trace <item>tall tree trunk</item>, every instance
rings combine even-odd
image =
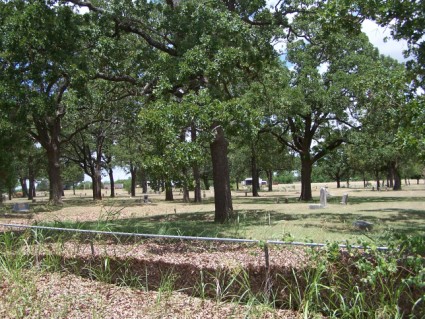
[[[202,175],[202,179],[204,184],[205,190],[210,190],[209,177],[210,176],[206,173],[205,173],[203,174]]]
[[[136,189],[137,171],[137,167],[135,167],[131,162],[130,164],[130,168],[131,182],[130,193],[131,197],[135,197],[136,195]]]
[[[187,172],[187,169],[185,168],[182,169],[183,181],[183,202],[188,203],[189,203],[190,199],[189,192]]]
[[[20,177],[19,180],[20,186],[21,184],[22,195],[23,197],[27,197],[29,196],[27,184],[27,178],[25,177]]]
[[[101,182],[102,176],[101,177],[102,165],[102,161],[103,145],[105,140],[105,136],[102,132],[98,132],[97,135],[96,140],[97,138],[96,145],[96,156],[94,166],[94,170],[95,178],[94,183],[96,183],[96,186],[94,194],[94,200],[102,200],[102,186]]]
[[[201,189],[201,178],[199,169],[199,165],[195,162],[192,167],[194,182],[195,180],[194,195],[194,202],[196,203],[200,203],[202,202]],[[195,143],[197,139],[197,133],[196,128],[194,123],[192,123],[191,128],[191,139],[192,143]]]
[[[148,192],[148,185],[146,173],[144,169],[141,169],[139,170],[140,174],[140,179],[141,181],[142,191],[145,194],[149,193]]]
[[[398,170],[398,166],[397,162],[393,163],[392,163],[391,167],[393,178],[394,176],[394,181],[393,190],[401,190],[402,188],[401,178],[400,174]]]
[[[387,182],[387,187],[394,187],[394,177],[395,179],[392,163],[388,169]]]
[[[92,181],[93,199],[94,200],[102,200],[102,195],[101,190],[102,192],[101,183],[101,172],[96,169],[95,168],[94,176],[93,174]]]
[[[115,197],[115,183],[114,178],[113,171],[112,167],[109,167],[108,172],[110,183],[110,197],[113,198]]]
[[[187,185],[183,185],[183,202],[188,203],[190,202],[190,198],[188,186]]]
[[[201,187],[201,178],[199,168],[200,167],[196,164],[194,164],[192,169],[193,171],[193,175],[195,183],[194,192],[194,202],[196,203],[200,203],[202,202]]]
[[[228,142],[225,137],[223,128],[217,125],[214,139],[210,146],[213,170],[214,191],[215,211],[215,222],[223,223],[233,216],[233,210],[231,194],[228,161],[227,154]]]
[[[337,173],[336,178],[337,187],[338,189],[341,188],[341,178]]]
[[[165,184],[165,196],[166,194],[165,200],[168,201],[172,201],[174,200],[173,195],[173,189],[171,181],[166,181]]]
[[[266,170],[267,179],[268,185],[268,190],[269,192],[273,191],[273,171],[271,170]]]
[[[49,198],[50,202],[54,205],[58,205],[62,204],[62,197],[63,189],[61,177],[60,156],[59,145],[53,143],[47,150],[48,169],[49,185]]]
[[[312,199],[311,180],[312,168],[312,164],[313,164],[309,157],[304,155],[301,155],[301,191],[300,200],[307,201],[311,201]]]
[[[94,164],[94,173],[92,181],[93,181],[93,200],[102,200],[102,191],[101,178],[102,180],[101,172],[102,168],[101,163],[101,158],[99,154],[99,152],[96,159],[96,161]]]
[[[29,185],[28,196],[28,200],[33,200],[35,196],[35,181],[34,177],[30,177],[29,180]]]
[[[56,111],[52,114],[44,116],[36,113],[32,115],[37,134],[33,132],[31,134],[42,146],[46,152],[47,162],[47,169],[49,180],[49,201],[54,205],[58,205],[62,204],[63,185],[62,184],[60,159],[61,147],[60,136],[62,128],[61,119],[64,114],[64,105],[60,102],[69,83],[68,79],[66,79],[64,84],[60,86],[58,94],[56,98]]]
[[[28,196],[28,200],[33,200],[35,196],[35,181],[34,164],[33,157],[31,156],[29,156],[28,161],[28,177],[29,183]]]
[[[183,202],[188,203],[190,200],[189,194],[188,179],[188,171],[186,167],[183,167],[182,170],[183,182],[182,186],[183,196]],[[181,130],[180,137],[180,142],[183,143],[185,142],[186,138],[187,129],[185,128]]]
[[[376,180],[376,187],[378,191],[380,188],[380,181],[379,172],[377,171],[375,172]]]
[[[254,146],[252,143],[251,148],[251,165],[252,185],[252,193],[253,197],[259,197],[259,179],[257,165],[256,155]]]

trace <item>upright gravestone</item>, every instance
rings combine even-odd
[[[343,193],[342,199],[340,203],[344,205],[347,205],[348,199],[348,195],[346,192],[344,195]]]
[[[309,205],[309,208],[312,209],[316,209],[325,208],[327,203],[327,192],[325,188],[323,186],[320,190],[320,204],[313,204]]]
[[[151,203],[151,200],[150,202],[148,194],[144,194],[144,198],[143,202],[146,203]]]
[[[326,189],[322,187],[320,190],[320,205],[322,208],[326,207],[327,201],[327,193]]]

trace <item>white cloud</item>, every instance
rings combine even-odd
[[[407,42],[403,40],[399,41],[393,40],[391,36],[389,27],[384,28],[379,26],[374,22],[369,20],[365,20],[362,26],[362,31],[368,36],[370,41],[374,46],[378,48],[379,52],[384,55],[389,56],[396,59],[400,62],[404,62],[407,60],[403,55],[403,51],[407,49]],[[387,41],[383,40],[388,37]]]
[[[362,26],[362,31],[367,34],[371,43],[378,48],[379,52],[384,55],[389,56],[401,62],[404,62],[408,59],[404,58],[403,51],[407,49],[407,42],[403,40],[401,41],[397,41],[393,40],[391,36],[389,27],[384,28],[379,26],[374,22],[370,20],[365,20]],[[274,9],[275,5],[280,1],[278,0],[266,0],[267,6],[270,8]],[[275,45],[276,49],[281,51],[286,47],[280,43]],[[383,40],[387,37],[387,41]]]
[[[113,169],[114,175],[114,180],[126,180],[130,178],[130,174],[120,167],[116,167]],[[106,172],[107,171],[103,171],[102,174],[102,182],[109,182],[109,177]],[[88,181],[90,182],[93,180],[89,176],[85,174],[84,177],[84,181]]]
[[[274,9],[274,8],[278,2],[281,2],[278,0],[267,0],[266,3],[269,8]]]

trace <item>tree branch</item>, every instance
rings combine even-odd
[[[136,84],[137,82],[138,81],[134,78],[128,75],[119,75],[113,76],[115,75],[109,75],[104,73],[98,72],[94,77],[94,79],[102,79],[113,82],[128,82],[126,83]]]
[[[333,141],[328,145],[313,156],[313,162],[315,162],[322,158],[323,157],[331,151],[339,146],[346,141],[345,140],[344,138],[340,138]]]
[[[65,106],[60,107],[63,96],[68,87],[70,83],[70,79],[69,79],[68,75],[64,74],[64,79],[65,79],[64,83],[60,86],[58,96],[57,94],[56,100],[56,104],[58,107],[57,113],[57,117],[63,117],[65,114]]]
[[[61,145],[64,144],[68,143],[69,141],[73,139],[74,136],[80,133],[85,130],[91,125],[97,123],[104,121],[102,120],[93,120],[95,121],[91,121],[85,124],[79,128],[78,128],[71,134],[61,140]]]
[[[278,133],[271,131],[269,132],[275,137],[276,137],[279,142],[280,143],[290,148],[294,151],[298,153],[299,153],[302,151],[296,147],[296,146],[291,143],[290,143],[280,135]]]
[[[165,44],[158,41],[153,38],[149,33],[144,30],[133,25],[137,22],[143,24],[142,21],[125,21],[125,18],[121,17],[114,13],[106,10],[100,7],[93,5],[90,1],[70,0],[64,0],[82,7],[87,7],[91,11],[102,14],[106,15],[107,14],[111,15],[112,19],[116,24],[116,27],[121,30],[139,35],[151,46],[169,54],[173,56],[177,56],[177,52],[173,46],[172,48],[172,43]]]
[[[328,119],[330,120],[334,120],[346,125],[356,130],[360,130],[362,127],[362,125],[359,125],[357,126],[345,120],[343,120],[337,117],[332,117]]]

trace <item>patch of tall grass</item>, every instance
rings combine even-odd
[[[423,255],[416,253],[423,250],[424,239],[404,237],[398,244],[391,247],[389,251],[381,251],[373,247],[360,252],[349,247],[343,251],[335,244],[330,244],[325,249],[313,253],[312,265],[299,272],[293,269],[291,278],[277,274],[278,279],[285,285],[285,296],[282,300],[284,307],[297,309],[308,317],[319,313],[331,318],[423,318],[425,311],[425,260]]]
[[[249,317],[255,317],[272,308],[292,309],[302,313],[305,318],[324,316],[331,318],[420,318],[425,312],[425,237],[392,237],[389,251],[381,251],[369,243],[361,243],[369,248],[365,250],[357,250],[348,245],[343,251],[336,243],[327,245],[325,249],[313,250],[307,266],[285,272],[276,265],[270,273],[264,268],[259,275],[241,266],[226,267],[214,270],[199,269],[197,274],[184,274],[185,267],[176,268],[171,264],[163,264],[156,270],[156,274],[151,273],[155,265],[144,264],[144,269],[139,269],[132,258],[120,259],[103,251],[102,256],[95,256],[78,259],[78,240],[87,246],[87,238],[76,238],[53,236],[49,232],[28,231],[21,233],[5,232],[0,235],[0,278],[4,281],[15,281],[28,277],[23,274],[32,269],[51,271],[66,271],[100,281],[144,290],[153,289],[159,291],[158,298],[166,299],[175,291],[185,292],[194,297],[213,299],[219,302],[231,302],[247,305],[247,313]],[[66,258],[59,253],[65,240],[77,241],[75,257]],[[23,281],[20,291],[30,299],[33,290],[30,282]],[[22,315],[17,308],[17,316]],[[91,237],[91,241],[99,239]],[[189,280],[191,276],[196,279]]]

